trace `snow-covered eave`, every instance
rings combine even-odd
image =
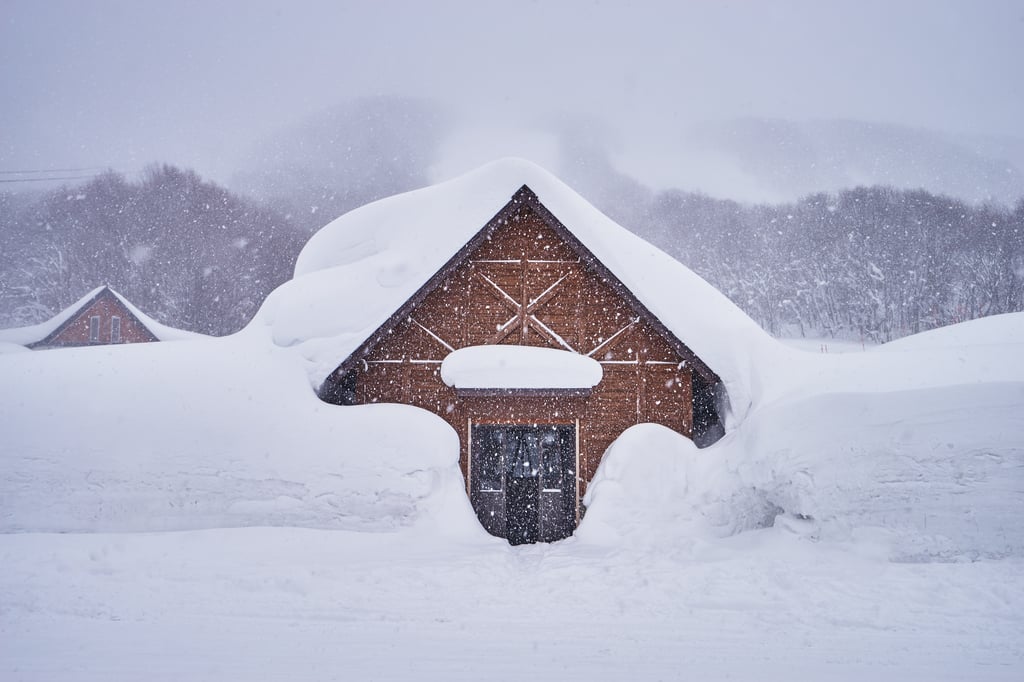
[[[723,380],[671,330],[622,282],[622,278],[610,269],[568,228],[545,205],[526,183],[516,190],[508,202],[468,241],[460,248],[430,277],[416,288],[415,293],[370,333],[362,344],[352,350],[338,362],[336,372],[341,375],[353,368],[361,355],[368,352],[386,335],[386,331],[399,323],[432,291],[456,269],[521,207],[526,206],[535,212],[550,228],[561,236],[580,256],[587,266],[597,271],[602,277],[617,293],[628,301],[638,316],[657,330],[708,384],[715,385]]]

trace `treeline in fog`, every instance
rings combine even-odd
[[[158,321],[184,329],[221,336],[239,329],[249,320],[271,290],[291,276],[295,259],[306,237],[297,233],[282,215],[199,178],[195,173],[166,165],[151,168],[138,183],[110,171],[81,186],[51,191],[30,202],[11,194],[0,194],[0,326],[19,326],[43,321],[99,285],[108,284]]]
[[[635,229],[708,280],[773,334],[841,337],[879,342],[970,319],[1024,309],[1024,199],[1014,209],[998,206],[975,206],[920,190],[896,190],[884,187],[869,187],[809,196],[793,204],[750,206],[672,190],[656,195],[639,215],[634,212]]]

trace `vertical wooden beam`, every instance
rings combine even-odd
[[[637,357],[636,370],[636,413],[637,423],[642,423],[648,420],[648,415],[646,395],[646,377],[647,373],[645,363],[641,363],[639,348],[636,352]]]
[[[402,373],[402,392],[404,403],[413,404],[412,397],[412,364],[407,354],[403,354],[401,363]]]
[[[461,289],[464,296],[461,297],[462,308],[461,312],[462,330],[462,337],[458,347],[461,348],[471,345],[470,336],[470,304],[472,296],[472,289],[473,273],[475,272],[476,266],[470,262],[465,275],[461,277]],[[456,300],[460,300],[457,295]]]
[[[580,437],[581,433],[580,426],[580,420],[577,416],[575,420],[575,450],[576,462],[574,479],[575,511],[575,523],[578,528],[580,522],[581,504],[582,506],[580,481],[581,479],[581,442]]]
[[[471,487],[472,473],[472,419],[467,417],[467,434],[465,442],[466,442],[466,487],[467,495],[470,496],[470,500],[472,501],[472,491]]]
[[[523,253],[520,260],[521,268],[520,297],[521,306],[519,310],[519,314],[521,330],[521,345],[526,345],[528,340],[527,307],[528,302],[527,293],[527,279],[528,261],[525,253]]]

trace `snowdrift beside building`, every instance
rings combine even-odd
[[[57,353],[14,353],[0,358],[0,434],[0,531],[152,531],[244,526],[285,525],[367,531],[388,531],[432,525],[443,533],[480,532],[463,492],[456,436],[447,425],[429,413],[405,406],[371,406],[343,409],[320,402],[307,385],[300,363],[290,354],[233,337],[185,344],[147,344],[70,349]]]
[[[576,535],[592,541],[688,547],[695,542],[768,526],[799,534],[812,541],[866,543],[893,560],[967,560],[1024,555],[1024,529],[1018,521],[1024,492],[1024,312],[970,322],[909,337],[870,352],[837,356],[806,354],[785,373],[792,377],[779,399],[759,405],[741,427],[707,450],[697,451],[688,440],[666,429],[645,425],[629,430],[609,450],[588,494],[589,511]]]

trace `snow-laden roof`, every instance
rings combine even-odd
[[[603,377],[601,364],[592,358],[576,353],[560,349],[512,345],[483,345],[458,349],[448,354],[441,364],[441,378],[446,384],[457,388],[480,389],[588,389],[597,385]]]
[[[611,220],[553,175],[524,159],[503,159],[444,183],[371,203],[338,218],[313,236],[299,256],[293,280],[273,291],[254,320],[253,327],[268,326],[274,342],[281,346],[298,346],[309,362],[311,381],[319,383],[413,295],[526,184],[543,205],[629,289],[674,334],[723,379],[734,411],[743,416],[758,384],[753,369],[766,364],[754,360],[778,345],[739,308],[688,268]]]
[[[206,338],[205,335],[178,329],[161,324],[141,311],[123,296],[108,286],[99,286],[92,290],[45,322],[29,326],[5,329],[0,329],[0,342],[12,343],[25,346],[42,340],[51,334],[80,311],[84,306],[95,298],[105,289],[118,299],[159,341],[179,340],[194,338]]]

